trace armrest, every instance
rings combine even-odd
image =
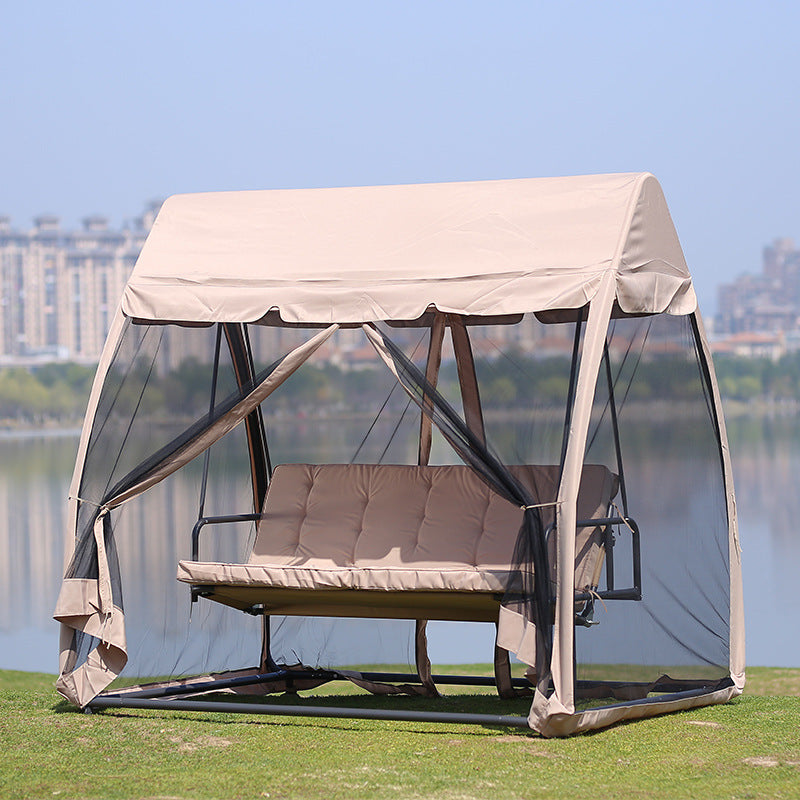
[[[606,550],[606,589],[593,594],[586,592],[575,592],[575,601],[591,600],[593,596],[598,596],[604,600],[634,600],[638,601],[642,599],[640,537],[638,525],[632,517],[613,516],[577,521],[576,528],[595,527],[603,527],[603,545]],[[633,586],[625,589],[617,589],[614,584],[614,566],[613,551],[614,541],[611,525],[623,525],[628,528],[632,536],[632,564]],[[556,526],[554,521],[546,528],[545,539],[548,544],[552,532]]]
[[[254,513],[248,514],[240,514],[216,516],[202,517],[197,521],[192,531],[192,552],[191,561],[199,561],[199,538],[202,528],[209,524],[217,524],[248,521],[256,521],[261,519],[262,515]]]

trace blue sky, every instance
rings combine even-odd
[[[0,212],[24,229],[39,212],[57,213],[71,227],[84,215],[103,212],[115,223],[137,215],[148,200],[177,192],[485,179],[649,170],[661,180],[705,310],[713,310],[717,283],[759,268],[761,248],[776,236],[800,237],[800,4],[789,2],[448,2],[177,2],[54,2],[6,3],[0,18],[0,154]]]

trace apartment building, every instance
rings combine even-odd
[[[749,333],[778,335],[800,330],[800,251],[790,238],[780,238],[764,248],[762,256],[762,271],[758,274],[744,274],[731,283],[720,286],[718,294],[718,308],[714,331],[717,336],[730,336]]]
[[[121,294],[161,204],[153,201],[138,218],[115,230],[104,216],[87,216],[78,230],[65,230],[57,216],[42,214],[34,219],[32,229],[22,230],[14,227],[9,217],[0,215],[0,365],[32,366],[51,361],[72,361],[89,364],[97,363]],[[473,329],[473,344],[478,357],[497,358],[498,346],[510,344],[543,357],[569,355],[572,345],[572,332],[560,326],[540,326],[532,317],[520,325]],[[375,365],[373,351],[365,349],[361,331],[343,331],[323,348],[319,357],[349,370]],[[308,332],[260,325],[252,329],[250,334],[256,360],[264,364],[299,344]],[[213,356],[213,337],[182,337],[163,332],[161,367],[171,369],[190,356],[206,362]],[[412,329],[394,332],[399,341],[412,347],[420,336]],[[446,347],[445,359],[453,356]]]
[[[20,230],[13,227],[8,217],[0,216],[0,358],[5,363],[31,364],[39,361],[68,359],[88,363],[97,361],[125,283],[157,213],[159,203],[152,203],[141,216],[119,230],[112,229],[105,217],[96,215],[85,218],[80,230],[64,230],[57,216],[41,215],[35,218],[32,230]]]

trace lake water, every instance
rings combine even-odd
[[[57,672],[58,627],[51,616],[59,588],[63,564],[66,499],[77,442],[75,434],[0,437],[0,668]],[[800,492],[800,418],[737,417],[728,421],[734,467],[743,554],[748,664],[800,667],[800,601],[797,594],[797,572],[800,567]],[[169,639],[172,627],[178,632],[185,609],[185,586],[164,591],[183,591],[180,601],[151,590],[149,580],[156,568],[166,576],[166,585],[173,587],[175,564],[188,548],[188,533],[197,514],[197,488],[201,466],[196,465],[179,480],[153,490],[147,506],[129,512],[126,522],[135,530],[150,530],[155,518],[164,531],[180,532],[160,537],[131,537],[125,554],[135,573],[126,585],[131,601],[125,611],[129,619],[139,618],[160,629],[162,639],[178,652],[186,643]],[[489,659],[492,631],[475,636],[450,627],[432,640],[432,659],[452,663]],[[208,499],[206,513],[228,513],[246,508],[246,483],[234,478],[216,483]],[[334,441],[320,442],[306,425],[284,432],[286,439],[319,453],[318,459],[335,460],[339,445]],[[237,534],[215,551],[204,552],[202,556],[238,559],[243,534]],[[133,657],[137,647],[146,647],[147,637],[132,628],[128,635]],[[241,494],[232,510],[231,494]],[[223,648],[235,648],[235,643],[215,643]],[[200,648],[212,646],[201,638]]]

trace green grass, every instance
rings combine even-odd
[[[0,671],[0,798],[356,798],[583,798],[800,798],[800,670],[756,668],[749,670],[746,695],[730,703],[627,724],[568,739],[550,741],[522,731],[453,725],[119,710],[85,715],[61,701],[54,692],[52,675]],[[421,701],[404,698],[364,699],[358,703],[416,707]],[[445,703],[467,708],[458,690]],[[500,713],[518,713],[512,700]],[[327,696],[335,691],[329,685],[316,691]],[[492,710],[500,710],[499,700],[493,700]]]

